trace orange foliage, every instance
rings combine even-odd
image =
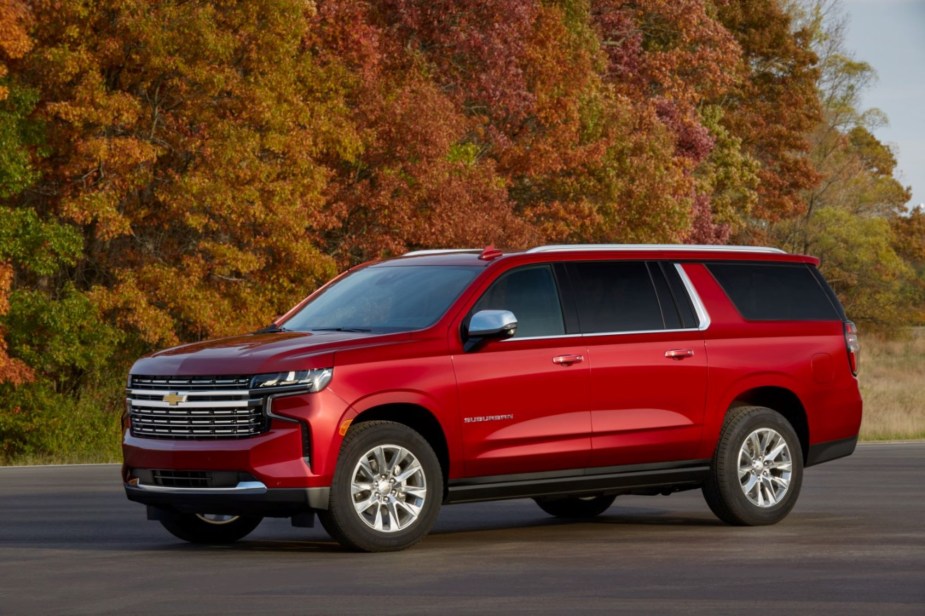
[[[26,364],[19,360],[11,357],[7,353],[7,345],[4,338],[5,330],[0,326],[0,383],[7,382],[15,384],[20,384],[33,378],[33,372]],[[9,308],[8,297],[13,277],[13,270],[10,265],[0,262],[0,316],[5,315]]]
[[[28,34],[27,28],[31,18],[25,3],[20,0],[4,0],[0,5],[0,78],[4,77],[9,73],[5,60],[22,58],[32,47],[32,41]],[[8,89],[0,83],[0,102],[8,97]]]
[[[148,346],[226,334],[259,326],[304,295],[339,267],[420,247],[496,244],[513,248],[551,241],[723,241],[729,229],[712,221],[712,185],[699,177],[712,168],[717,136],[700,115],[704,106],[731,99],[724,148],[748,147],[754,158],[724,153],[724,190],[735,193],[735,161],[760,161],[764,201],[759,216],[797,209],[795,191],[813,175],[800,164],[797,123],[782,141],[769,129],[751,135],[756,116],[783,122],[792,105],[812,107],[811,100],[785,98],[783,87],[769,86],[749,61],[772,48],[755,26],[771,9],[753,0],[746,15],[731,5],[691,0],[511,1],[451,0],[263,0],[213,3],[134,0],[34,0],[31,4],[34,49],[17,62],[17,78],[41,94],[35,116],[45,122],[48,157],[35,160],[42,179],[27,201],[41,219],[55,219],[81,229],[85,256],[67,275],[114,323]],[[777,20],[775,34],[790,46],[781,51],[809,72],[811,55],[799,56],[801,40],[783,36],[784,21]]]

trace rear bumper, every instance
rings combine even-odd
[[[809,446],[807,457],[804,466],[808,467],[818,464],[850,455],[854,452],[858,440],[857,436],[849,438],[830,441]]]

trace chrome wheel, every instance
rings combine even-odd
[[[352,473],[351,490],[353,505],[357,515],[370,528],[378,532],[391,533],[403,530],[414,524],[421,513],[427,497],[427,483],[424,469],[415,455],[407,449],[398,445],[382,444],[369,450],[361,456]]]
[[[442,502],[444,477],[440,463],[430,443],[418,432],[405,425],[385,420],[371,420],[352,424],[342,444],[337,467],[331,485],[328,508],[317,511],[319,520],[332,537],[348,548],[372,552],[401,550],[413,545],[425,537],[436,520]]]
[[[773,507],[782,501],[789,490],[793,465],[790,448],[782,435],[771,428],[760,428],[750,433],[742,443],[738,456],[738,477],[741,488],[748,501],[757,507],[766,508]]]

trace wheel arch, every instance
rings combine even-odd
[[[786,388],[777,386],[761,386],[744,391],[737,395],[730,405],[727,414],[734,409],[743,406],[760,406],[769,408],[781,414],[791,425],[799,438],[804,462],[808,457],[810,439],[808,419],[805,407],[799,397],[792,391]]]

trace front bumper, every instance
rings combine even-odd
[[[235,515],[256,515],[272,517],[288,517],[313,510],[326,509],[328,505],[329,487],[309,488],[269,489],[260,481],[243,481],[234,486],[214,488],[184,488],[147,485],[134,480],[124,486],[129,500],[157,508],[186,513],[205,513]]]

